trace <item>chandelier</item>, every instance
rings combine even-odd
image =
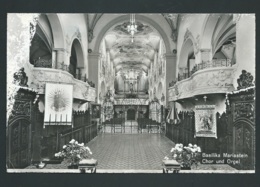
[[[132,43],[134,39],[134,35],[137,31],[137,26],[135,22],[135,15],[134,14],[130,14],[130,23],[127,27],[128,32],[131,34],[131,41]]]

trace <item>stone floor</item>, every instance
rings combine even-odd
[[[109,172],[112,173],[127,173],[131,172],[144,173],[148,172],[155,173],[162,173],[162,159],[167,155],[169,155],[171,148],[174,147],[174,143],[167,138],[166,138],[164,134],[99,134],[97,137],[87,144],[90,148],[93,153],[93,158],[97,159],[98,161],[97,171],[103,173]],[[235,172],[236,170],[228,165],[222,164],[215,165],[209,164],[206,165],[200,164],[197,168],[193,167],[191,171],[197,172],[203,171],[212,172],[219,171],[221,172],[226,171]],[[62,170],[67,169],[67,165],[63,162],[60,164],[47,164],[44,170],[55,169],[59,172],[60,171],[56,169],[63,169]],[[29,166],[25,169],[35,169],[35,166]]]
[[[169,153],[171,149],[175,144],[172,142],[162,134],[100,134],[99,136],[88,144],[93,153],[93,157],[98,160],[98,169],[157,169],[161,169],[162,159]]]

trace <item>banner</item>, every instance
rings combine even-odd
[[[45,92],[45,108],[44,121],[44,125],[71,125],[72,123],[72,115],[73,95],[73,85],[64,84],[60,84],[46,83]]]
[[[166,119],[167,119],[168,124],[169,123],[173,122],[174,124],[178,124],[176,123],[180,122],[179,115],[178,115],[176,106],[175,101],[173,107],[171,107]]]
[[[217,138],[217,133],[216,120],[215,105],[199,105],[195,106],[195,137],[212,137]]]

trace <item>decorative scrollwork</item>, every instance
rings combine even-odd
[[[169,87],[173,87],[176,83],[176,81],[173,81],[169,83]]]
[[[238,85],[237,90],[244,89],[249,87],[254,86],[253,81],[254,78],[253,77],[251,74],[252,73],[247,72],[246,70],[242,70],[242,73],[237,80]]]
[[[234,106],[234,121],[238,118],[244,117],[252,121],[254,120],[254,105],[249,103],[236,103]]]
[[[88,41],[90,44],[93,39],[94,38],[93,29],[89,29],[88,32]]]
[[[50,59],[44,59],[38,58],[40,59],[35,60],[34,65],[34,67],[41,67],[48,68],[52,68],[52,60]]]

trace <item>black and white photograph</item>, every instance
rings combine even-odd
[[[6,94],[6,169],[7,173],[50,173],[83,173],[87,175],[132,173],[143,174],[173,175],[194,173],[255,174],[256,153],[255,92],[256,17],[254,13],[114,13],[19,13],[7,13]]]

